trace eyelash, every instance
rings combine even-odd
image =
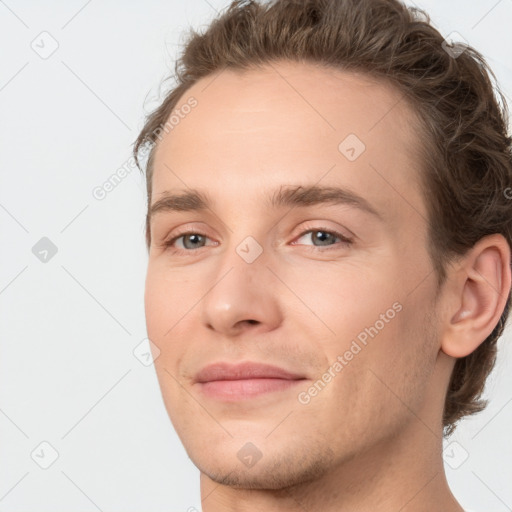
[[[337,231],[321,227],[317,227],[312,229],[308,229],[302,232],[297,238],[302,238],[305,234],[317,232],[326,233],[340,239],[339,243],[330,245],[323,248],[320,246],[306,246],[313,250],[319,249],[322,252],[335,249],[339,249],[339,246],[344,247],[350,246],[353,242],[353,240],[348,238]],[[207,235],[197,231],[187,231],[178,234],[169,240],[163,243],[163,246],[167,249],[172,249],[172,252],[179,253],[187,253],[196,252],[206,247],[201,247],[197,249],[176,249],[171,246],[179,239],[188,235],[199,235],[204,238],[208,238]]]

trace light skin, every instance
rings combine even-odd
[[[448,488],[442,461],[442,410],[454,359],[470,354],[490,334],[501,316],[510,285],[510,249],[501,235],[487,236],[448,269],[448,279],[440,291],[427,249],[426,207],[419,178],[421,164],[416,153],[419,131],[412,110],[393,87],[361,75],[300,63],[281,62],[242,73],[227,70],[199,81],[179,100],[178,109],[193,95],[198,105],[160,141],[155,156],[151,206],[167,195],[201,190],[212,202],[202,211],[159,210],[151,216],[151,239],[145,291],[147,334],[160,352],[154,362],[168,414],[191,460],[199,468],[203,512],[307,511],[456,512],[463,510]],[[305,376],[295,387],[229,403],[203,395],[193,377],[205,365],[220,361],[256,361],[275,365]],[[350,203],[270,206],[267,199],[279,189],[298,186],[340,187],[361,196],[376,214]],[[355,134],[367,148],[352,162],[337,147],[350,134]],[[348,362],[344,355],[358,335],[372,325],[379,331]],[[331,368],[331,380],[305,404],[298,401],[299,392],[306,392]],[[236,455],[248,442],[255,446],[262,457],[250,468]],[[255,250],[256,245],[246,237],[252,237],[263,252],[249,264],[236,248]],[[340,355],[346,363],[338,373],[332,367]],[[347,246],[332,230],[353,241]],[[393,304],[402,306],[390,319]],[[166,247],[163,243],[188,232]]]

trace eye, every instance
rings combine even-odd
[[[346,247],[352,244],[352,240],[348,238],[336,231],[318,227],[318,228],[306,230],[299,235],[299,240],[307,235],[313,234],[316,235],[312,237],[313,243],[317,242],[321,245],[313,245],[313,247],[326,247],[322,250],[330,250],[332,245],[333,250],[340,247]],[[189,231],[175,236],[162,244],[166,248],[170,248],[176,252],[193,252],[206,246],[204,244],[208,237],[202,233]],[[175,247],[175,243],[182,238],[182,247]],[[301,245],[296,242],[292,242],[292,245]],[[339,243],[335,243],[335,239],[339,239]],[[334,241],[334,243],[328,243]]]
[[[353,241],[340,233],[336,231],[327,229],[327,228],[318,227],[314,229],[310,229],[301,233],[299,240],[305,236],[308,235],[313,242],[313,245],[317,241],[320,245],[314,245],[314,247],[327,247],[326,251],[332,248],[339,248],[339,246],[345,247],[351,245]],[[336,238],[340,240],[339,244],[334,243],[330,243]],[[298,243],[293,242],[294,246]]]
[[[174,237],[162,244],[166,247],[173,247],[175,242],[179,240],[179,239],[183,239],[183,248],[180,247],[176,248],[179,251],[186,251],[190,252],[190,249],[195,250],[205,247],[199,244],[203,243],[208,237],[201,233],[197,232],[185,232]],[[190,242],[187,248],[187,241]]]

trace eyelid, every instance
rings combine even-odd
[[[197,234],[207,238],[211,238],[205,234],[205,230],[201,227],[190,226],[190,224],[186,224],[176,228],[171,231],[172,235],[166,235],[163,240],[159,245],[165,247],[178,238],[185,235],[192,234]]]

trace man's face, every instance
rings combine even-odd
[[[410,111],[395,89],[354,74],[285,62],[262,70],[239,73],[227,71],[205,78],[188,90],[176,108],[183,116],[159,144],[154,161],[152,206],[167,195],[200,191],[211,203],[203,210],[160,209],[151,217],[151,242],[145,296],[148,336],[161,352],[155,364],[167,411],[187,453],[200,470],[214,480],[251,488],[278,488],[317,477],[357,455],[385,448],[393,435],[425,440],[440,423],[447,374],[437,375],[439,346],[432,317],[437,282],[427,251],[426,210],[419,183],[420,164],[414,153],[420,140]],[[231,364],[251,362],[268,364],[289,371],[296,379],[250,379],[198,382],[200,370],[219,361]],[[353,201],[270,204],[271,196],[299,187],[338,187],[361,197],[373,213]],[[192,96],[198,102],[193,108],[182,108]],[[164,242],[179,237],[166,248]]]

